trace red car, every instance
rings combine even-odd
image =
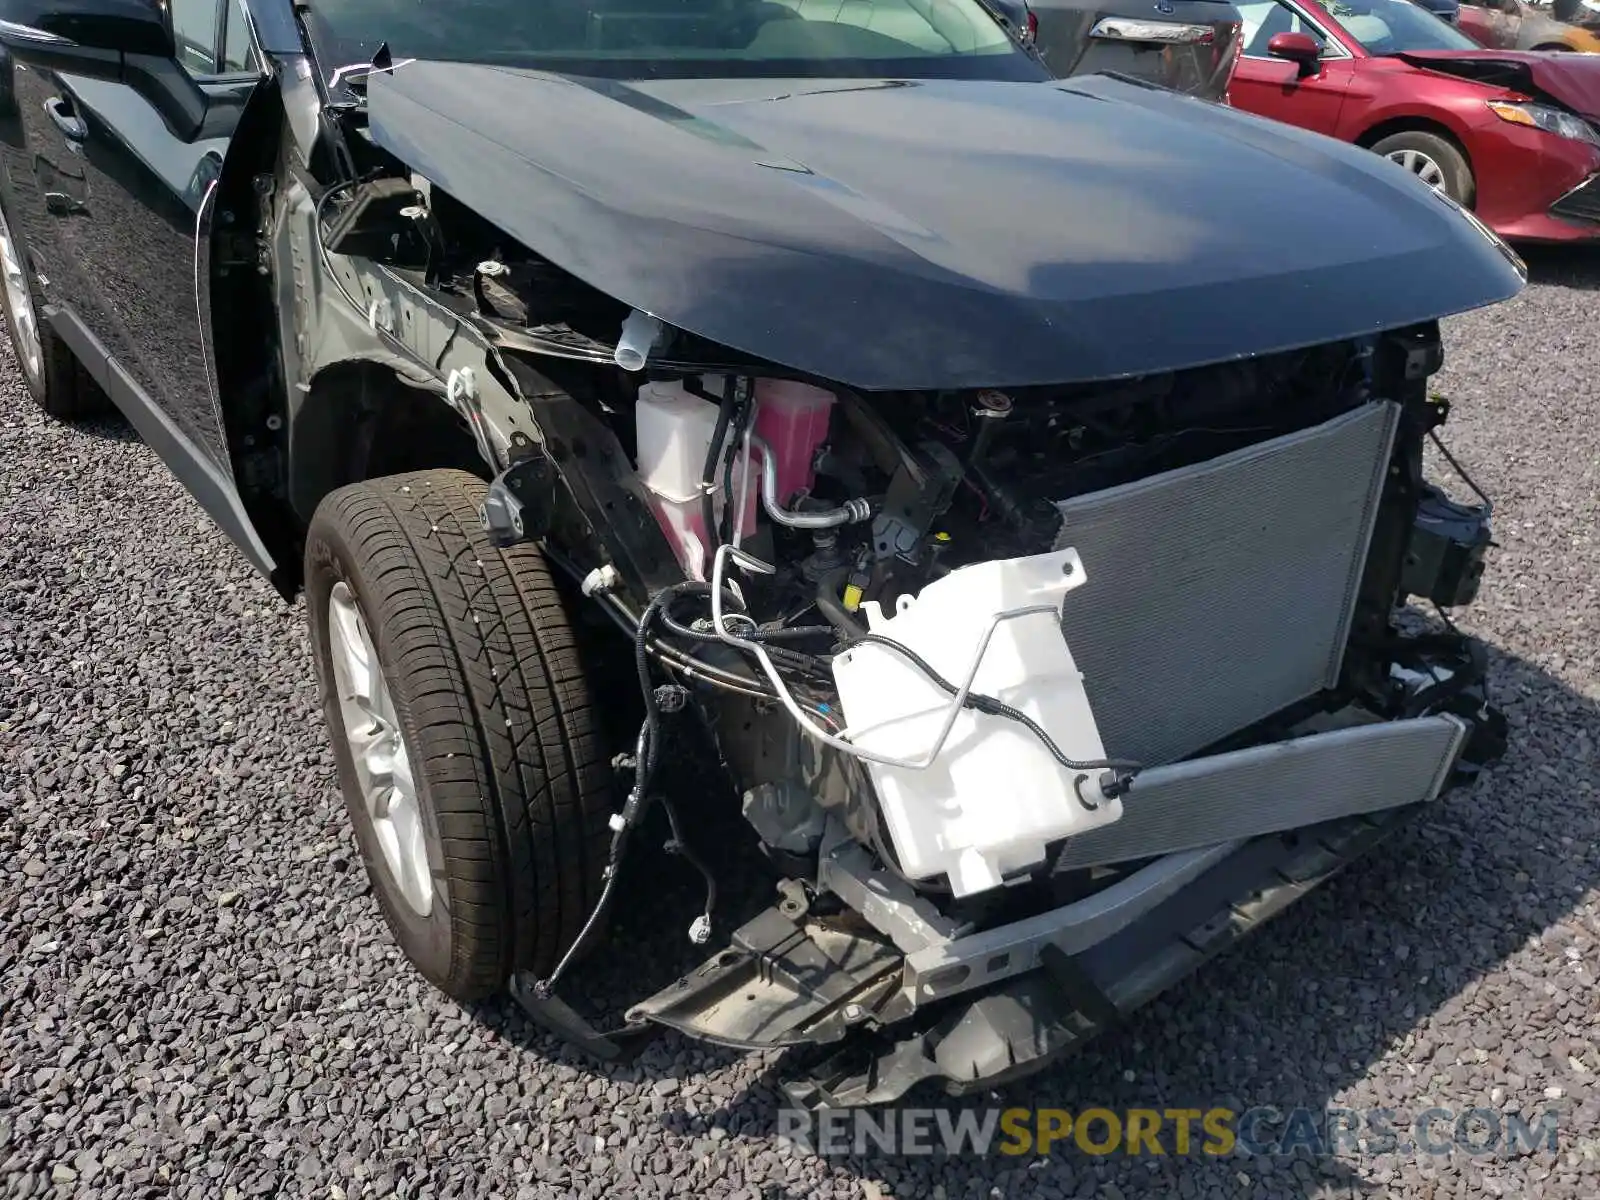
[[[1386,156],[1467,207],[1504,239],[1561,241],[1600,238],[1600,56],[1486,50],[1409,0],[1356,0],[1324,4],[1300,0],[1248,0],[1237,5],[1243,19],[1243,51],[1228,93],[1233,106],[1361,145]]]

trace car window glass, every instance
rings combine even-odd
[[[395,0],[319,0],[309,11],[320,42],[332,43],[330,62],[366,63],[381,45],[394,56],[499,64],[628,77],[793,74],[849,74],[906,77],[970,74],[982,77],[1000,69],[986,64],[1028,60],[982,0],[452,0],[450,4]]]
[[[1478,46],[1457,29],[1409,0],[1333,0],[1325,6],[1334,19],[1370,54],[1377,56],[1401,54],[1415,51],[1456,50],[1478,50]]]
[[[218,72],[216,54],[218,39],[219,4],[215,0],[168,0],[179,63],[192,75],[212,75]]]
[[[224,32],[222,73],[244,73],[258,70],[258,65],[248,26],[240,0],[231,0]]]
[[[1324,40],[1318,31],[1312,27],[1298,14],[1275,0],[1236,5],[1241,17],[1241,36],[1245,54],[1256,57],[1269,57],[1267,47],[1271,38],[1277,34],[1287,32],[1307,33],[1320,43]]]
[[[1392,40],[1392,32],[1388,24],[1379,17],[1371,13],[1361,13],[1346,17],[1343,22],[1345,29],[1358,41],[1367,46],[1386,44]]]

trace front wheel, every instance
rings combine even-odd
[[[1374,144],[1371,149],[1412,173],[1422,182],[1444,193],[1464,206],[1470,206],[1475,198],[1475,181],[1465,155],[1456,145],[1439,135],[1418,130],[1407,130],[1386,137]]]
[[[499,550],[486,538],[477,513],[486,485],[465,472],[436,470],[376,479],[341,488],[322,500],[308,531],[304,569],[310,634],[340,780],[372,886],[394,936],[417,970],[447,994],[464,1002],[500,991],[514,969],[545,974],[577,937],[596,900],[609,840],[611,780],[592,698],[566,611],[540,551],[530,544]]]

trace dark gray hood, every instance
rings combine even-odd
[[[369,80],[370,131],[376,142],[530,248],[615,298],[734,349],[861,389],[1020,386],[1157,372],[1364,334],[1501,301],[1521,289],[1520,263],[1470,218],[1373,154],[1207,103],[1100,75],[1059,82],[678,80],[628,84],[482,66],[418,62]]]

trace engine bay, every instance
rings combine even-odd
[[[970,562],[1040,552],[1052,545],[1061,521],[1053,503],[1192,464],[1326,420],[1371,397],[1371,345],[1338,343],[1180,372],[1060,387],[862,394],[742,356],[681,330],[665,331],[644,372],[617,369],[619,335],[631,310],[545,260],[510,245],[502,234],[440,192],[427,195],[438,226],[450,231],[449,261],[425,274],[452,307],[494,327],[509,350],[529,354],[604,421],[650,488],[639,445],[641,427],[689,457],[663,469],[660,444],[643,447],[646,460],[665,472],[651,491],[666,505],[682,505],[685,486],[727,497],[738,470],[751,518],[740,531],[776,563],[766,620],[794,620],[814,597],[816,580],[843,571],[821,595],[824,611],[873,599],[892,607],[897,597]],[[778,521],[761,501],[762,456],[750,443],[770,445],[776,464],[776,506],[795,518]],[[664,525],[688,577],[704,579],[710,563],[682,553],[681,523]],[[871,506],[871,522],[836,522],[823,517],[853,500]],[[715,541],[733,540],[736,506],[718,500]],[[699,460],[703,439],[722,428],[714,467]],[[419,238],[421,259],[435,263],[431,238]],[[404,220],[382,237],[415,230]],[[653,414],[640,426],[640,395]],[[574,372],[568,363],[600,367],[599,372]],[[409,182],[398,190],[408,200],[418,196]]]

